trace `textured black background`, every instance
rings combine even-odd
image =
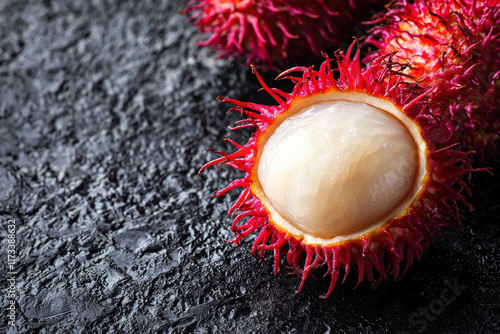
[[[225,212],[236,193],[221,199],[213,199],[210,194],[238,175],[228,168],[209,169],[199,178],[196,171],[213,156],[206,148],[225,149],[229,146],[221,141],[231,133],[226,126],[238,118],[224,113],[227,108],[214,99],[219,95],[245,100],[265,100],[250,69],[214,58],[196,46],[196,33],[177,12],[183,3],[175,1],[62,0],[52,1],[0,0],[0,160],[1,290],[6,291],[7,219],[17,220],[17,303],[17,331],[24,333],[282,333],[412,333],[424,329],[420,309],[436,306],[447,281],[465,287],[456,299],[431,320],[425,321],[429,333],[500,333],[500,235],[499,200],[494,198],[500,191],[500,179],[486,174],[475,176],[473,192],[476,211],[466,215],[462,231],[448,230],[438,237],[420,262],[411,267],[402,281],[384,283],[374,290],[366,283],[354,288],[355,274],[337,287],[329,300],[318,299],[328,288],[328,281],[310,279],[301,294],[294,294],[299,279],[284,272],[274,277],[272,270],[250,254],[251,239],[237,249],[223,240],[232,238]],[[3,293],[1,331],[17,332],[7,326],[6,309],[8,301]],[[242,143],[249,133],[244,131],[231,135]]]

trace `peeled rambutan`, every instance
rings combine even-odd
[[[237,148],[233,153],[215,152],[222,156],[201,167],[227,165],[244,172],[244,177],[235,180],[213,196],[220,196],[235,188],[244,188],[228,212],[235,216],[231,228],[235,235],[233,242],[237,244],[253,232],[258,231],[251,253],[264,259],[268,250],[273,253],[275,274],[285,262],[301,278],[300,291],[310,272],[321,265],[326,267],[326,275],[330,275],[330,286],[324,297],[329,297],[343,268],[345,278],[353,267],[358,271],[358,284],[365,279],[373,285],[384,280],[401,278],[414,260],[419,258],[431,242],[432,236],[444,226],[452,225],[460,220],[459,204],[471,208],[461,191],[468,191],[467,181],[472,171],[467,153],[455,150],[445,123],[440,118],[428,113],[427,93],[401,75],[399,66],[388,57],[379,57],[366,68],[361,68],[358,50],[351,60],[353,43],[345,55],[342,51],[336,54],[338,68],[332,69],[328,57],[318,71],[304,67],[294,67],[279,76],[296,84],[291,93],[268,87],[256,71],[257,78],[267,92],[278,102],[272,106],[221,98],[235,106],[230,109],[248,117],[238,122],[235,129],[255,127],[255,132],[245,145],[227,140]]]
[[[385,13],[379,15],[371,24],[376,23],[366,41],[377,47],[378,51],[367,57],[368,61],[381,55],[396,52],[392,58],[399,62],[405,62],[409,65],[403,72],[416,78],[423,87],[434,87],[427,97],[440,107],[433,113],[444,112],[450,128],[461,142],[464,150],[476,150],[475,158],[481,165],[497,160],[500,152],[500,57],[500,2],[496,0],[453,0],[447,1],[417,0],[410,2],[404,0],[397,2]]]
[[[382,7],[385,1],[377,0],[352,0],[348,1],[330,0],[313,0],[309,1],[297,0],[194,0],[189,2],[183,12],[190,16],[190,20],[203,34],[207,34],[208,38],[199,45],[204,46],[211,46],[222,57],[231,56],[242,59],[245,64],[254,64],[268,68],[310,58],[317,59],[321,57],[321,52],[338,48],[340,41],[353,35],[355,26],[362,27],[361,22],[371,16]]]

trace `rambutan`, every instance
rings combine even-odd
[[[377,59],[378,55],[396,52],[392,59],[409,64],[403,72],[416,78],[422,87],[434,87],[427,97],[439,107],[434,113],[446,112],[444,117],[449,119],[448,127],[454,131],[464,150],[476,150],[476,161],[482,164],[497,160],[500,150],[500,57],[500,2],[496,0],[453,0],[447,1],[417,0],[410,2],[404,0],[395,2],[386,13],[381,14],[369,24],[376,24],[365,41],[379,48],[366,59]]]
[[[199,45],[204,46],[210,46],[222,57],[230,56],[241,59],[245,64],[254,64],[269,68],[303,60],[320,58],[322,52],[338,48],[340,41],[353,35],[355,27],[362,27],[361,22],[368,19],[382,7],[385,1],[377,0],[352,0],[348,1],[330,0],[314,0],[308,1],[292,0],[194,0],[189,2],[183,12],[190,16],[190,20],[203,34],[207,34],[208,38]]]
[[[234,129],[254,127],[255,132],[245,145],[226,139],[237,148],[233,153],[216,152],[222,156],[201,167],[227,165],[244,172],[244,177],[235,180],[213,196],[220,196],[235,188],[244,188],[228,212],[235,216],[231,228],[235,235],[233,242],[237,244],[253,232],[258,231],[251,252],[263,259],[268,251],[273,253],[275,274],[285,262],[301,279],[298,293],[312,270],[325,265],[326,275],[330,275],[330,286],[324,297],[330,296],[342,269],[345,278],[353,267],[358,271],[358,284],[365,279],[373,285],[389,278],[400,279],[415,259],[419,259],[441,227],[452,225],[460,219],[459,203],[471,208],[461,192],[468,191],[467,183],[471,170],[468,154],[454,149],[449,130],[440,118],[428,113],[427,93],[400,73],[401,68],[388,57],[378,57],[366,69],[360,66],[359,51],[353,52],[354,42],[345,55],[341,52],[336,53],[338,68],[332,69],[328,56],[318,71],[305,67],[295,67],[281,74],[281,78],[290,80],[296,85],[291,93],[267,86],[255,70],[256,75],[263,88],[276,100],[277,105],[272,106],[221,98],[234,105],[231,109],[245,116]],[[435,134],[442,134],[438,141],[434,141]]]

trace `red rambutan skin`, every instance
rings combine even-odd
[[[244,146],[227,139],[236,149],[233,153],[214,152],[222,156],[202,166],[201,171],[210,166],[227,165],[244,172],[244,176],[233,181],[223,189],[214,193],[217,198],[236,188],[243,188],[238,198],[228,211],[229,215],[235,216],[231,228],[235,236],[232,242],[236,244],[256,231],[257,235],[251,253],[264,259],[266,252],[273,252],[275,275],[284,263],[302,279],[297,293],[301,290],[311,270],[325,265],[330,276],[330,286],[324,298],[330,296],[338,279],[340,270],[344,269],[344,281],[352,266],[358,271],[358,284],[365,279],[373,285],[390,277],[394,280],[400,279],[414,260],[419,258],[428,247],[432,237],[442,227],[458,223],[461,216],[458,206],[460,202],[472,209],[461,192],[469,190],[467,183],[471,170],[468,154],[454,149],[446,124],[438,117],[430,114],[426,97],[429,90],[423,91],[414,83],[406,81],[405,75],[400,75],[400,68],[388,57],[375,58],[366,69],[362,69],[359,58],[359,50],[351,60],[353,43],[345,56],[342,52],[336,54],[338,68],[332,69],[328,57],[318,71],[304,67],[295,67],[285,72],[280,76],[290,80],[296,85],[291,93],[268,87],[257,72],[257,77],[262,86],[278,102],[275,107],[225,98],[221,99],[234,105],[231,109],[248,118],[238,121],[234,130],[253,126],[256,131]],[[356,239],[333,244],[319,245],[306,244],[303,239],[283,231],[272,222],[266,209],[252,191],[252,173],[256,166],[256,159],[259,149],[258,140],[279,115],[286,113],[294,100],[309,97],[330,91],[360,92],[391,101],[417,123],[428,146],[427,159],[428,176],[423,189],[402,218],[391,220]],[[439,141],[434,141],[435,135],[439,135]],[[338,73],[338,80],[333,76]]]
[[[377,24],[368,35],[366,41],[379,49],[366,58],[368,62],[380,55],[396,52],[393,59],[410,64],[404,72],[415,77],[423,87],[430,86],[434,87],[427,97],[439,107],[433,113],[445,112],[444,117],[449,119],[448,127],[454,131],[464,150],[475,150],[475,158],[480,165],[485,165],[499,161],[500,145],[500,2],[496,0],[453,0],[444,2],[428,0],[417,0],[411,3],[403,0],[394,3],[387,12],[379,15],[371,24]]]
[[[340,41],[353,35],[355,26],[361,28],[362,20],[368,19],[382,7],[385,1],[377,0],[352,0],[348,1],[330,0],[314,0],[308,1],[296,0],[202,0],[188,2],[186,8],[182,13],[188,14],[192,23],[198,28],[200,32],[209,36],[199,45],[212,47],[220,57],[230,56],[241,59],[246,65],[255,64],[264,68],[272,68],[301,60],[316,59],[320,58],[322,52],[339,46]]]

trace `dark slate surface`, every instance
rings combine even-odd
[[[463,233],[449,230],[439,237],[421,261],[413,266],[401,282],[384,283],[374,290],[367,283],[354,288],[354,275],[336,289],[328,301],[317,298],[327,290],[328,281],[310,280],[301,294],[294,294],[299,279],[284,272],[275,277],[271,270],[250,254],[250,240],[237,249],[223,240],[232,238],[225,212],[237,193],[223,199],[211,199],[211,193],[237,175],[227,168],[207,170],[200,179],[196,174],[201,164],[214,157],[205,147],[228,148],[222,141],[231,132],[225,127],[237,118],[214,99],[220,95],[246,100],[261,99],[256,80],[247,68],[210,58],[206,51],[197,49],[195,32],[178,13],[181,3],[174,1],[67,1],[1,0],[0,7],[0,191],[2,311],[1,332],[38,333],[294,333],[500,333],[500,235],[499,200],[493,197],[500,192],[500,178],[486,175],[475,178],[475,212],[467,215]],[[15,219],[17,225],[16,330],[7,325],[7,220]],[[248,135],[246,131],[233,135],[241,141]]]

